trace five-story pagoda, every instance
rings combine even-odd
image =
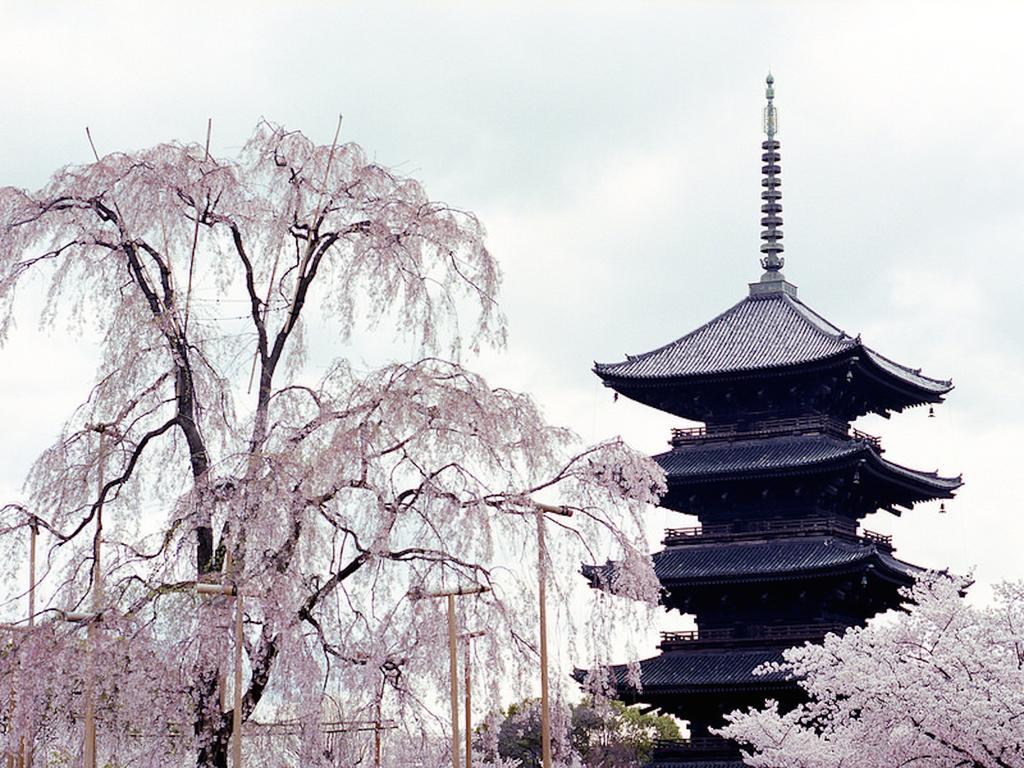
[[[940,403],[952,382],[933,379],[888,359],[824,319],[798,299],[797,288],[783,277],[780,174],[773,81],[769,74],[764,118],[761,264],[765,272],[743,300],[698,329],[659,349],[594,369],[605,385],[626,397],[705,426],[672,431],[671,450],[654,457],[667,473],[668,487],[662,506],[699,517],[699,527],[667,530],[663,550],[653,556],[666,608],[694,615],[698,631],[664,633],[659,655],[640,662],[641,691],[629,685],[626,666],[611,668],[612,684],[622,699],[646,704],[690,722],[690,739],[656,750],[654,766],[722,768],[742,765],[736,746],[709,735],[725,713],[776,699],[785,706],[796,703],[801,691],[794,681],[777,674],[754,675],[754,668],[780,659],[783,649],[852,626],[900,603],[898,589],[910,583],[917,568],[894,557],[890,538],[857,528],[863,516],[881,509],[897,515],[921,501],[951,498],[962,480],[907,468],[884,459],[880,441],[851,427],[851,421],[870,412],[886,416],[912,406]],[[593,584],[608,583],[615,564],[583,567]]]

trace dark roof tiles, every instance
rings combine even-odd
[[[739,542],[669,547],[653,555],[656,574],[663,584],[737,580],[783,578],[811,571],[835,571],[873,561],[896,579],[909,578],[920,570],[895,558],[871,544],[852,542],[826,536],[754,542]]]
[[[896,583],[907,583],[922,570],[896,558],[875,544],[862,541],[849,541],[826,535],[818,535],[759,541],[726,542],[670,546],[652,556],[657,578],[665,588],[744,582],[758,582],[804,578],[813,575],[872,569],[877,576]],[[613,582],[615,565],[611,562],[602,565],[583,565],[583,574],[597,586]]]
[[[705,441],[685,444],[653,457],[671,479],[725,475],[762,470],[766,471],[789,468],[805,467],[855,455],[865,450],[864,442],[839,438],[822,434],[792,435],[723,442]]]
[[[765,473],[805,472],[856,457],[870,463],[881,475],[896,478],[901,482],[910,481],[921,499],[934,498],[948,498],[963,483],[960,477],[943,477],[934,472],[918,471],[884,460],[868,441],[820,434],[784,435],[753,439],[731,440],[704,440],[681,444],[671,450],[653,457],[666,473],[670,485],[711,481],[738,476],[755,477]]]
[[[640,678],[644,693],[715,686],[745,686],[784,682],[789,679],[787,673],[773,672],[763,675],[755,675],[754,670],[764,664],[783,661],[782,649],[755,649],[751,650],[709,651],[670,651],[640,662]],[[629,690],[628,666],[624,665],[615,665],[608,668],[615,686],[621,690]]]
[[[919,371],[902,366],[861,345],[860,339],[851,337],[792,296],[780,293],[757,297],[747,297],[709,322],[668,345],[640,355],[628,356],[624,362],[595,365],[594,371],[603,378],[644,380],[669,379],[768,369],[828,360],[860,347],[877,366],[905,382],[933,393],[944,393],[951,389],[951,383],[922,376]]]

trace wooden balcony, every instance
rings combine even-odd
[[[730,756],[738,754],[738,748],[734,743],[722,738],[713,736],[701,736],[675,740],[661,739],[656,740],[654,746],[654,757],[662,759],[690,755],[697,753],[704,755],[711,753],[717,753]]]
[[[851,438],[868,442],[877,452],[882,453],[881,442],[879,438],[849,426],[848,423],[828,416],[820,415],[760,420],[750,428],[741,428],[736,424],[717,425],[710,429],[704,426],[687,428],[674,428],[669,443],[675,447],[696,442],[709,441],[730,441],[782,435],[829,434],[834,436]]]
[[[843,624],[835,622],[819,622],[815,623],[780,625],[756,625],[740,628],[719,628],[661,633],[662,638],[659,646],[663,651],[697,648],[710,645],[728,647],[763,644],[773,645],[782,643],[792,645],[806,641],[815,641],[823,639],[827,634],[843,632],[848,628]]]
[[[694,527],[666,529],[663,544],[670,546],[727,541],[749,540],[780,537],[823,535],[830,535],[873,544],[892,550],[892,537],[864,529],[858,531],[856,524],[851,520],[835,517],[775,520],[703,525]]]

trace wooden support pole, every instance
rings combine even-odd
[[[551,745],[548,668],[546,602],[546,553],[544,535],[544,509],[537,505],[536,513],[538,554],[539,634],[539,641],[541,676],[541,716],[542,764],[543,768],[551,768]]]
[[[453,589],[429,592],[415,586],[409,590],[408,597],[413,601],[429,598],[447,597],[450,676],[450,691],[452,726],[451,741],[452,763],[453,768],[461,768],[458,705],[457,634],[456,628],[455,597],[461,595],[475,595],[490,591],[489,587],[481,585],[472,585]]]
[[[449,594],[447,598],[447,609],[450,667],[450,690],[452,727],[451,738],[452,764],[453,768],[460,768],[460,750],[458,704],[458,689],[457,668],[455,595]]]
[[[35,599],[36,577],[37,541],[39,528],[37,519],[33,516],[30,522],[29,574],[28,615],[28,624],[30,628],[34,625],[36,601]]]
[[[94,615],[100,612],[102,598],[101,569],[102,515],[102,498],[104,483],[105,443],[105,430],[101,425],[94,428],[98,435],[98,480],[96,526],[93,543],[92,594],[92,608]],[[95,622],[90,622],[87,627],[88,638],[86,696],[84,722],[83,767],[88,768],[96,768],[96,760],[95,685],[92,652],[92,648],[95,638]]]
[[[235,642],[234,665],[234,695],[233,718],[233,742],[232,747],[234,768],[242,768],[242,751],[241,747],[242,735],[242,667],[243,633],[243,597],[239,594],[235,595]]]
[[[471,642],[468,636],[465,642],[464,665],[464,682],[465,730],[465,764],[466,768],[471,768],[472,760],[472,744],[471,740],[472,734],[471,683]]]
[[[376,704],[375,741],[375,768],[381,768],[382,764],[382,703],[385,683],[382,679],[381,685]]]
[[[9,719],[13,719],[16,703],[15,692],[12,685],[8,702]],[[12,745],[7,753],[6,764],[7,768],[16,768],[16,752]]]
[[[35,596],[38,527],[38,519],[33,515],[30,520],[29,572],[28,617],[28,627],[33,628],[35,624],[36,594]],[[31,744],[26,745],[24,735],[22,741],[23,759],[22,763],[25,768],[31,768],[34,756]]]
[[[464,662],[465,743],[466,755],[465,768],[471,768],[472,758],[472,718],[471,695],[471,640],[485,636],[486,631],[473,631],[459,635],[459,639],[465,641]]]
[[[489,587],[480,585],[472,585],[448,590],[432,591],[425,591],[419,588],[415,587],[409,590],[408,596],[414,600],[454,596],[473,595],[485,593],[491,590]]]

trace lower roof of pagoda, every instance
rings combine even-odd
[[[783,435],[734,440],[706,439],[678,444],[669,451],[653,457],[666,473],[669,488],[735,480],[815,474],[859,464],[885,483],[898,488],[901,495],[916,501],[952,497],[955,490],[962,485],[962,477],[944,477],[935,472],[926,472],[907,468],[882,458],[873,440],[837,436],[824,433],[813,434]]]
[[[717,650],[669,651],[639,662],[640,690],[634,686],[629,665],[610,665],[604,669],[610,678],[608,682],[619,698],[626,701],[650,701],[662,695],[688,695],[727,690],[736,691],[787,688],[796,685],[791,673],[774,670],[755,675],[754,670],[765,664],[783,662],[783,648],[773,648]],[[578,669],[574,674],[577,680],[583,680],[587,672]]]
[[[672,546],[653,555],[655,574],[666,589],[673,587],[797,580],[871,571],[874,578],[901,585],[909,584],[922,569],[893,557],[886,547],[864,540],[847,540],[827,535]],[[615,592],[616,564],[611,561],[602,566],[584,565],[583,572],[593,585]]]

